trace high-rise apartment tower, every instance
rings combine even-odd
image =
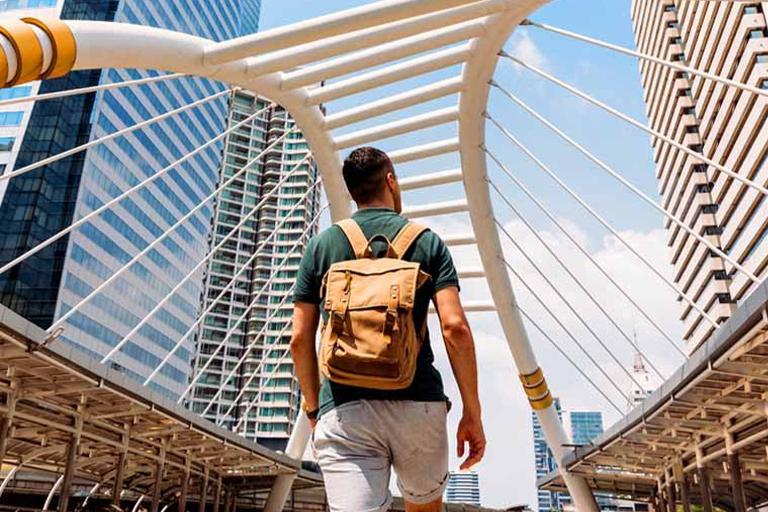
[[[285,110],[252,93],[239,90],[230,97],[228,126],[241,125],[226,138],[219,184],[238,176],[223,191],[214,211],[211,246],[219,246],[225,237],[236,231],[212,257],[205,276],[202,311],[210,311],[202,320],[194,364],[196,382],[192,392],[192,409],[209,418],[273,448],[284,449],[299,410],[299,388],[293,376],[293,366],[288,351],[292,313],[292,288],[306,241],[316,233],[320,196],[317,171],[303,136]]]
[[[768,99],[682,71],[641,59],[640,65],[644,95],[650,126],[667,137],[762,185],[768,183],[768,130],[765,125],[768,112]],[[768,35],[764,2],[704,2],[696,0],[633,0],[632,15],[637,48],[640,52],[757,87],[768,88]],[[654,138],[652,142],[662,206],[759,278],[765,277],[768,265],[768,203],[764,195],[664,141]],[[729,317],[737,304],[749,296],[756,283],[671,221],[665,220],[675,283],[679,288],[713,319],[723,320]],[[710,336],[715,327],[686,301],[681,301],[684,336],[692,351]]]

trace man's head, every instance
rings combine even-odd
[[[347,187],[352,197],[359,207],[389,207],[400,213],[402,209],[401,193],[392,162],[383,151],[370,147],[363,147],[353,150],[345,161],[343,167],[343,176]]]

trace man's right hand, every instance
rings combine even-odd
[[[481,461],[484,455],[486,444],[486,440],[482,424],[481,415],[478,413],[467,413],[466,410],[459,424],[457,434],[457,454],[459,458],[463,457],[466,451],[466,444],[469,448],[467,458],[461,463],[460,470],[467,470]]]

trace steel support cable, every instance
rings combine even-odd
[[[576,371],[580,373],[589,384],[612,406],[623,416],[624,412],[587,374],[568,354],[556,341],[547,333],[543,329],[538,323],[534,321],[531,317],[521,306],[517,305],[516,307],[522,316],[557,350]]]
[[[56,162],[68,157],[117,138],[141,129],[176,115],[203,105],[231,93],[231,90],[228,89],[201,99],[130,126],[62,152],[0,176],[0,181],[8,180],[29,172]]]
[[[682,144],[654,129],[602,102],[552,75],[505,52],[501,52],[500,55],[516,63],[543,78],[553,83],[614,116],[658,139],[711,166],[744,185],[752,188],[763,194],[768,195],[768,188],[757,183],[724,166],[700,153]]]
[[[163,240],[188,220],[198,211],[210,201],[216,197],[218,193],[228,186],[241,174],[247,170],[276,145],[282,141],[287,135],[297,129],[295,128],[286,132],[274,141],[256,156],[250,162],[223,184],[216,189],[196,206],[178,220],[175,224],[171,226],[159,237],[138,253],[130,260],[118,270],[60,318],[48,329],[48,332],[53,332],[59,327],[80,308],[91,300],[105,289],[135,263],[152,250]],[[114,350],[109,353],[113,354]]]
[[[648,361],[649,365],[662,381],[666,379],[662,374],[640,348],[606,310],[593,294],[585,287],[579,278],[571,271],[569,267],[551,246],[543,238],[514,205],[504,195],[495,183],[488,180],[489,185],[493,188],[504,203],[509,207],[547,251],[585,294],[590,300],[626,340],[635,351],[642,353],[643,357]],[[489,153],[492,159],[496,160],[495,156]]]
[[[561,179],[545,164],[524,145],[505,128],[498,123],[492,116],[486,114],[489,120],[512,142],[522,151],[563,190],[569,195],[583,208],[625,246],[629,250],[651,271],[664,283],[691,306],[695,309],[715,327],[719,324],[691,298],[682,291],[670,280],[661,273],[655,266],[641,254],[619,233],[617,229],[613,226],[598,213],[582,198]]]
[[[240,127],[256,118],[271,107],[268,106],[229,128],[212,139],[167,166],[156,173],[123,192],[54,235],[20,255],[0,268],[1,275],[28,258],[44,249],[63,237],[70,233],[141,189],[147,186],[206,149],[214,145]]]
[[[242,422],[247,419],[249,412],[259,403],[265,387],[276,375],[281,365],[291,353],[290,348],[282,350],[282,353],[274,364],[275,366],[270,372],[262,383],[254,399],[249,402],[244,412],[233,429],[233,431],[237,431],[239,429]],[[290,324],[287,324],[281,331],[276,338],[280,338],[285,332]],[[256,374],[257,369],[250,378],[249,383],[250,384]],[[269,352],[273,352],[271,348]],[[260,363],[259,368],[262,366]]]
[[[722,258],[754,282],[759,283],[760,279],[712,243],[689,227],[685,223],[656,202],[637,187],[623,177],[616,171],[541,115],[521,100],[507,91],[497,83],[492,80],[491,84],[498,89],[506,96],[576,149],[586,157],[632,192],[661,213],[668,219],[677,225],[713,252]]]
[[[184,77],[189,75],[181,73],[173,73],[164,75],[111,83],[53,92],[9,99],[0,101],[0,107],[36,101],[43,101],[107,90],[117,89],[137,85],[141,85]]]
[[[202,368],[197,373],[176,401],[180,404],[183,399],[192,389],[196,384],[202,375],[208,368],[220,351],[224,346],[224,342],[232,336],[237,328],[247,315],[251,306],[253,306],[255,302],[267,288],[275,278],[275,272],[260,289],[250,306],[246,309],[232,326],[218,345],[216,349],[206,361]],[[291,209],[281,222],[276,226],[264,243],[271,238],[297,208],[301,203],[297,202]],[[320,186],[322,180],[318,180],[306,193],[304,197],[308,197],[312,190]]]
[[[757,95],[768,96],[768,90],[762,89],[731,79],[724,77],[675,62],[668,61],[648,54],[639,52],[601,40],[549,25],[536,22],[526,18],[520,25],[531,26],[607,49],[643,60],[662,65],[669,68],[699,76],[728,86],[737,88]]]
[[[509,262],[502,258],[504,263],[507,268],[523,285],[534,298],[537,302],[576,345],[587,358],[608,381],[621,396],[625,396],[625,392],[595,359],[591,354],[578,340],[574,335],[571,330],[567,328],[556,314],[551,309],[547,304],[522,277]],[[499,229],[511,240],[514,240],[511,236],[499,221],[494,219]]]
[[[220,396],[228,382],[243,363],[254,347],[259,338],[264,332],[268,324],[272,319],[271,316],[266,322],[264,326],[254,339],[254,341],[247,346],[245,351],[236,364],[224,380],[209,404],[202,414],[206,414],[215,400]],[[280,223],[272,231],[267,239],[265,239],[264,244],[273,237],[282,226],[301,204],[301,201],[310,196],[314,189],[320,185],[321,181],[319,179],[291,209]],[[252,301],[251,306],[258,300],[260,295],[267,289],[278,273],[274,272],[262,287],[259,293]],[[242,321],[243,315],[237,323],[224,339],[220,343],[223,347],[223,344]],[[307,232],[320,216],[323,210],[319,211],[305,230]],[[289,294],[286,294],[280,304],[276,309],[275,314],[288,298]]]
[[[499,221],[496,219],[496,223],[499,228],[542,278],[555,293],[582,325],[605,351],[627,377],[636,385],[642,389],[642,385],[637,380],[633,374],[624,366],[605,342],[594,330],[573,305],[563,294],[536,262]],[[487,182],[500,194],[500,192],[493,183]]]
[[[234,407],[240,400],[255,377],[261,369],[266,359],[266,355],[260,362],[256,369],[251,372],[251,375],[244,385],[239,393],[235,398],[229,409],[224,413],[223,417],[227,417],[231,412]],[[280,265],[272,271],[274,276],[286,265],[290,258],[298,248],[298,244],[284,257]],[[306,235],[314,226],[319,220],[322,214],[328,206],[327,205],[322,207],[318,213],[305,230],[302,237]],[[255,306],[260,294],[251,301],[247,311],[252,310]],[[276,337],[280,338],[291,323],[287,321],[286,325]],[[285,293],[287,297],[295,288],[295,281]],[[264,285],[265,288],[273,278],[271,276],[267,284]],[[241,319],[237,321],[243,321]],[[226,338],[221,343],[227,339]]]
[[[255,369],[251,371],[248,379],[230,406],[228,410],[224,413],[223,417],[216,421],[216,425],[221,425],[226,417],[231,413],[234,408],[242,398],[255,378],[259,375],[259,373],[265,364],[268,357],[271,357],[272,352],[279,350],[273,347],[265,349],[269,355],[264,355]],[[277,340],[281,339],[292,324],[291,322],[287,322],[275,337]],[[281,364],[288,353],[290,353],[290,348],[283,350],[278,359],[276,366],[277,368]],[[245,415],[241,416],[241,420],[247,417],[253,405],[248,405]],[[273,369],[268,378],[263,384],[267,384],[277,370]],[[261,389],[251,403],[257,403],[261,395]],[[295,282],[286,293],[286,295],[292,293],[295,288]],[[240,422],[239,420],[233,430],[239,428]]]
[[[180,338],[144,382],[143,385],[147,385],[164,366],[182,345],[185,340],[193,333],[204,319],[213,309],[216,305],[236,282],[238,278],[242,275],[256,256],[261,253],[261,249],[265,242],[263,242],[260,247],[238,271],[212,302],[205,311],[200,314],[197,319]],[[298,163],[282,178],[275,184],[273,189],[254,207],[254,209],[260,208],[285,181],[294,175],[312,156],[308,155]],[[254,213],[253,208],[246,217],[250,218]],[[214,251],[209,251],[209,255],[212,255]]]
[[[214,254],[222,248],[230,238],[237,234],[244,224],[257,212],[259,207],[270,198],[271,194],[269,192],[245,217],[213,248],[208,253],[201,261],[196,264],[194,268],[185,275],[162,300],[155,305],[152,310],[143,317],[137,325],[133,327],[129,333],[100,361],[103,365],[115,354],[158,312],[174,297],[189,280],[199,272],[208,261],[212,258]],[[254,158],[253,161],[258,161],[262,155],[268,151],[266,148],[260,155]],[[231,180],[239,174],[243,172],[245,168],[229,179]],[[221,187],[222,188],[229,185],[229,181]]]
[[[626,291],[593,257],[570,233],[539,199],[531,192],[529,188],[508,169],[496,156],[486,149],[486,153],[491,157],[496,164],[517,186],[558,228],[569,240],[593,265],[604,276],[613,284],[616,288],[656,329],[683,357],[687,356],[650,316]],[[509,205],[543,244],[548,245],[530,225],[525,218],[506,198],[502,196],[503,200]],[[611,319],[612,323],[617,327],[638,352],[642,352],[631,338]],[[664,378],[649,360],[650,364],[659,377]],[[558,258],[555,252],[550,247],[547,252]],[[498,126],[495,120],[489,117],[492,122]]]

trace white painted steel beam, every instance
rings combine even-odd
[[[463,177],[462,170],[460,168],[443,171],[440,171],[432,173],[410,177],[402,178],[398,180],[400,187],[402,191],[409,191],[431,187],[446,184],[461,182]]]
[[[268,53],[248,60],[248,73],[255,76],[314,63],[358,50],[374,47],[433,30],[435,30],[491,15],[506,9],[511,0],[484,0],[443,11],[439,11],[424,15],[411,17],[395,22],[346,33],[319,41],[289,47],[285,49]]]
[[[404,149],[395,151],[389,153],[389,157],[394,164],[409,162],[428,158],[458,151],[460,147],[459,140],[454,138]]]
[[[360,74],[349,79],[341,80],[325,86],[312,88],[308,91],[306,101],[307,105],[314,105],[325,104],[337,99],[369,90],[463,63],[471,57],[470,45],[465,44],[412,59],[377,70]]]
[[[402,215],[408,219],[419,218],[460,213],[468,211],[469,207],[465,199],[448,201],[429,204],[421,206],[408,207],[404,208]]]
[[[458,269],[458,275],[459,279],[466,279],[481,278],[485,277],[485,273],[482,267],[471,267],[466,268]]]
[[[210,65],[217,65],[280,49],[294,46],[362,29],[454,7],[469,3],[474,0],[384,0],[359,7],[264,31],[223,42],[208,45],[205,52],[205,64]]]
[[[459,114],[457,106],[446,108],[381,125],[340,136],[335,139],[335,149],[342,149],[357,146],[432,127],[457,121]]]
[[[326,116],[325,125],[326,129],[334,129],[364,120],[368,120],[375,117],[424,103],[429,101],[460,92],[462,88],[462,81],[460,77],[454,77],[388,97],[340,112]]]
[[[448,247],[468,246],[476,244],[476,240],[473,234],[466,234],[464,235],[449,235],[442,237],[443,240]]]
[[[483,35],[486,29],[485,20],[477,20],[429,32],[369,49],[363,50],[291,72],[285,74],[282,81],[282,89],[289,89],[321,83],[326,80],[369,68],[471,39]]]

